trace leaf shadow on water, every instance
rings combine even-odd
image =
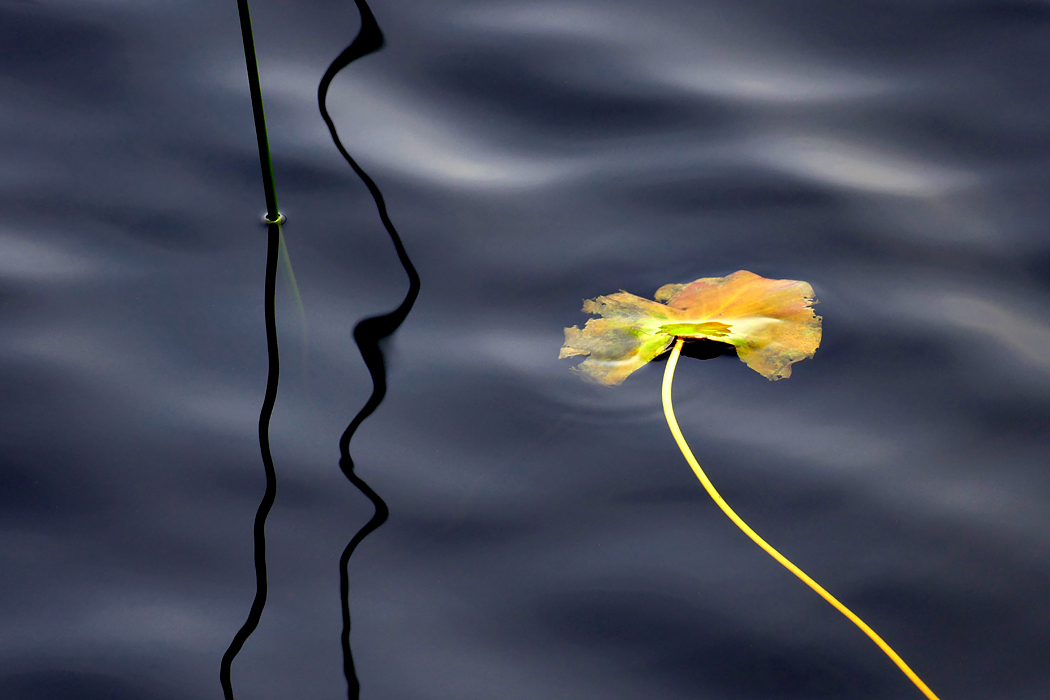
[[[355,700],[360,695],[360,686],[354,665],[350,641],[351,621],[349,601],[349,562],[356,548],[364,539],[386,521],[389,511],[385,502],[354,470],[355,466],[349,451],[350,441],[357,430],[382,402],[386,393],[386,373],[382,342],[395,332],[407,316],[421,290],[419,277],[388,214],[384,198],[379,188],[351,156],[343,145],[326,107],[328,89],[336,74],[352,62],[382,48],[384,43],[383,34],[365,0],[355,0],[361,19],[361,27],[355,39],[328,67],[318,86],[318,102],[320,111],[337,149],[368,189],[374,200],[381,220],[396,250],[399,259],[409,279],[409,288],[401,304],[390,312],[364,319],[355,326],[353,336],[371,377],[373,389],[367,401],[350,423],[339,440],[340,459],[339,465],[346,478],[372,502],[375,509],[373,517],[350,539],[340,558],[340,593],[342,613],[341,641],[344,670],[348,688],[348,698]]]
[[[723,356],[736,356],[736,348],[730,344],[708,339],[695,339],[684,343],[681,353],[683,357],[705,360],[712,359]],[[665,360],[669,352],[662,356]]]

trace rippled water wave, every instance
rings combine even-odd
[[[354,438],[356,469],[389,503],[390,521],[360,545],[349,581],[361,698],[900,698],[918,694],[869,641],[740,535],[708,501],[675,447],[660,413],[659,366],[643,368],[616,390],[582,384],[557,357],[564,327],[583,322],[580,300],[620,289],[649,297],[660,285],[745,269],[813,284],[826,330],[822,347],[787,380],[770,384],[732,357],[681,361],[674,397],[681,429],[725,497],[755,529],[869,622],[943,698],[1042,698],[1050,688],[1047,627],[1048,568],[1047,410],[1050,406],[1046,66],[1050,11],[1038,2],[813,2],[793,3],[374,3],[387,45],[334,78],[328,106],[345,144],[379,185],[426,287],[387,351],[388,398]],[[218,698],[217,663],[251,599],[251,520],[263,486],[254,433],[267,372],[260,286],[265,256],[258,165],[234,3],[138,4],[116,1],[0,3],[1,134],[0,371],[4,383],[0,517],[0,697]],[[288,289],[277,289],[283,376],[270,434],[280,487],[269,525],[270,600],[260,626],[236,661],[238,698],[343,697],[338,562],[347,537],[371,517],[371,505],[338,472],[338,437],[372,389],[351,335],[356,322],[399,305],[406,279],[368,194],[333,147],[315,106],[317,81],[358,30],[353,3],[255,2],[252,8],[278,188],[308,332]]]

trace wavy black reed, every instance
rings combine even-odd
[[[265,472],[266,487],[256,514],[253,533],[256,580],[256,593],[246,621],[238,631],[222,658],[220,666],[220,680],[225,700],[234,700],[231,678],[232,663],[248,638],[258,626],[267,599],[267,580],[265,523],[276,497],[276,475],[269,444],[268,430],[277,395],[279,379],[279,356],[275,312],[275,289],[281,238],[281,216],[278,206],[253,34],[248,1],[238,0],[238,10],[262,174],[267,211],[266,218],[268,230],[266,267],[264,285],[264,310],[268,360],[268,372],[266,389],[258,427],[261,454]]]
[[[255,518],[254,527],[254,555],[256,575],[256,593],[246,621],[234,637],[221,662],[220,678],[225,700],[233,700],[234,696],[230,676],[232,662],[249,636],[258,626],[267,598],[267,580],[265,522],[276,496],[276,475],[269,444],[268,428],[277,396],[279,377],[279,358],[275,311],[275,292],[281,230],[280,224],[268,223],[267,254],[264,288],[265,325],[269,365],[266,389],[258,427],[259,439],[266,480],[266,487]]]
[[[372,502],[375,510],[373,516],[349,541],[340,558],[340,590],[343,626],[341,636],[345,676],[350,700],[356,700],[360,693],[360,685],[356,675],[350,642],[349,569],[350,558],[362,540],[386,521],[389,511],[382,498],[354,472],[354,464],[349,451],[350,441],[358,428],[380,405],[386,394],[386,372],[380,341],[392,335],[404,321],[414,304],[420,289],[419,277],[388,214],[385,201],[379,188],[345,149],[326,107],[328,89],[335,75],[353,61],[380,49],[384,43],[383,35],[367,3],[363,0],[355,0],[361,19],[361,28],[353,41],[328,67],[318,86],[318,100],[320,111],[336,147],[368,189],[374,199],[381,220],[389,235],[409,280],[409,290],[400,305],[391,312],[362,320],[355,327],[353,336],[371,377],[373,388],[371,395],[344,432],[339,442],[340,467],[346,478]]]

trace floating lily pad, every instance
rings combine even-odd
[[[657,290],[654,301],[623,291],[584,302],[583,311],[602,317],[589,320],[582,330],[576,326],[565,329],[565,343],[558,357],[588,356],[576,369],[589,379],[605,385],[618,385],[630,374],[668,349],[676,338],[695,339],[704,338],[734,345],[739,359],[770,381],[790,377],[792,363],[812,357],[821,340],[821,319],[811,308],[816,303],[811,285],[801,281],[768,279],[742,269],[726,277],[702,278],[688,284],[668,284]]]

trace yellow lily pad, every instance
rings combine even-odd
[[[770,279],[742,270],[725,277],[703,278],[687,284],[668,284],[657,290],[654,301],[623,291],[584,302],[583,311],[602,317],[589,320],[582,330],[575,326],[565,329],[565,342],[558,357],[588,356],[577,368],[586,378],[607,385],[617,385],[633,372],[661,354],[678,338],[696,339],[705,338],[734,345],[739,358],[758,373],[771,380],[790,377],[792,363],[812,357],[821,340],[821,317],[815,315],[812,306],[816,303],[811,285],[803,281]]]

